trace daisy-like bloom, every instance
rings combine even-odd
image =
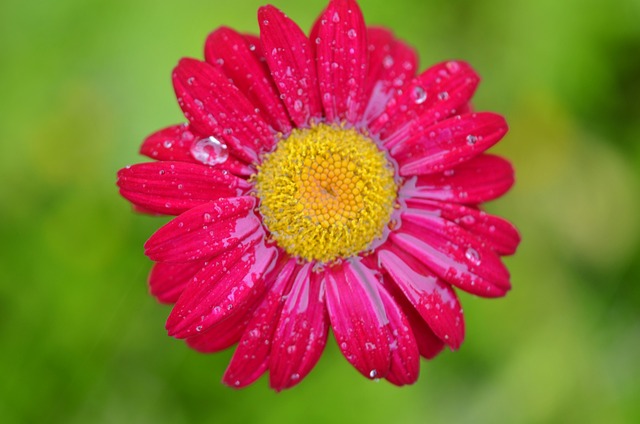
[[[278,391],[296,385],[310,372],[320,357],[331,329],[345,358],[368,379],[384,378],[397,386],[416,382],[421,357],[432,359],[446,346],[457,350],[464,338],[464,319],[456,288],[481,297],[501,297],[510,289],[509,274],[500,257],[514,253],[520,238],[511,223],[480,210],[480,204],[503,195],[513,184],[513,169],[507,160],[483,152],[505,136],[507,125],[499,114],[471,111],[469,104],[480,78],[468,64],[460,61],[442,62],[417,75],[418,61],[415,51],[383,28],[367,27],[356,0],[331,0],[307,36],[293,21],[272,5],[258,10],[260,36],[243,35],[223,26],[208,36],[203,60],[182,59],[173,72],[173,85],[187,123],[162,129],[145,139],[140,152],[157,161],[128,166],[117,174],[120,191],[139,211],[178,216],[154,233],[145,245],[145,254],[155,262],[149,280],[152,293],[163,303],[175,304],[165,326],[170,336],[182,339],[199,352],[214,352],[238,345],[222,381],[233,387],[248,386],[268,370],[271,387]]]

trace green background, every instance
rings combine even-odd
[[[468,336],[461,350],[422,364],[422,374],[415,386],[400,388],[365,380],[341,356],[333,340],[315,370],[296,388],[276,395],[263,380],[239,392],[219,384],[232,351],[202,356],[166,336],[163,326],[170,309],[147,295],[146,276],[151,264],[143,255],[142,244],[166,219],[134,214],[115,188],[115,173],[120,167],[145,160],[136,154],[141,140],[153,130],[183,121],[170,84],[170,72],[181,56],[200,57],[205,35],[220,24],[255,33],[258,0],[157,2],[116,0],[102,1],[64,0],[46,2],[6,0],[0,4],[0,332],[0,422],[9,423],[368,422],[453,423],[640,423],[640,268],[639,231],[640,187],[640,0],[564,0],[516,1],[428,0],[360,1],[368,22],[391,27],[420,52],[422,68],[446,59],[461,58],[472,63],[484,79],[475,98],[476,108],[505,114],[512,130],[495,151],[512,159],[517,171],[517,184],[506,197],[489,205],[489,210],[512,220],[524,236],[518,253],[508,260],[514,288],[505,299],[485,300],[463,294]],[[275,0],[276,4],[307,29],[324,5],[324,1]]]

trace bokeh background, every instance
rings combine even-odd
[[[117,193],[114,174],[120,167],[144,160],[136,154],[141,140],[151,131],[183,121],[170,84],[170,72],[181,56],[199,57],[207,32],[223,24],[251,33],[257,30],[255,11],[264,0],[203,1],[55,0],[46,2],[6,0],[0,6],[0,420],[4,423],[139,423],[242,422],[561,423],[640,423],[640,165],[640,0],[530,0],[428,0],[360,1],[368,22],[391,27],[420,52],[422,68],[452,57],[470,61],[484,78],[474,102],[477,108],[505,114],[512,130],[495,151],[511,158],[517,170],[517,184],[508,196],[490,205],[488,209],[515,222],[524,237],[519,252],[507,261],[515,288],[505,299],[485,300],[463,295],[468,335],[462,349],[423,363],[420,381],[402,389],[365,380],[341,357],[333,339],[315,370],[297,388],[276,395],[263,380],[239,392],[219,384],[232,351],[209,356],[195,353],[179,341],[167,338],[163,326],[169,310],[147,294],[146,276],[151,264],[143,255],[142,244],[166,219],[137,215]],[[325,0],[273,0],[306,29],[324,6]]]

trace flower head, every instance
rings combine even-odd
[[[140,152],[157,161],[123,168],[118,175],[119,192],[141,211],[178,216],[153,234],[145,245],[145,252],[155,263],[149,278],[151,292],[162,302],[175,304],[166,324],[168,332],[201,352],[214,352],[238,345],[222,381],[237,388],[251,384],[268,369],[272,388],[279,390],[296,385],[310,372],[321,355],[331,329],[345,358],[368,379],[384,378],[396,385],[412,384],[418,377],[420,356],[431,359],[446,346],[457,350],[464,338],[464,322],[456,288],[483,297],[501,297],[510,289],[509,274],[500,258],[514,253],[520,238],[511,223],[482,211],[480,205],[505,193],[513,183],[513,169],[507,160],[483,152],[504,137],[508,126],[499,114],[472,112],[469,103],[480,79],[470,66],[462,61],[443,62],[417,74],[417,54],[386,29],[367,27],[355,0],[331,0],[307,37],[295,23],[273,6],[262,7],[258,13],[260,36],[242,35],[226,27],[210,33],[205,46],[205,61],[183,58],[173,72],[173,84],[187,123],[162,129],[145,139]]]

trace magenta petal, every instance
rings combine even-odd
[[[192,132],[187,124],[181,124],[165,128],[152,134],[145,139],[140,149],[140,153],[153,159],[175,161],[194,162],[195,160],[190,153],[190,148],[192,144],[198,136]]]
[[[348,361],[361,373],[366,377],[372,379],[385,377],[391,365],[389,318],[385,310],[384,303],[380,294],[380,284],[373,272],[358,262],[352,262],[329,268],[326,272],[325,280],[328,312],[333,330],[340,349]]]
[[[511,188],[514,182],[514,169],[508,161],[500,157],[486,154],[482,154],[451,169],[438,173],[413,177],[407,181],[400,191],[409,198],[414,197],[467,204],[477,204],[495,199],[501,196]]]
[[[202,270],[206,262],[204,261],[191,261],[193,262],[175,263],[155,263],[150,273],[148,281],[151,294],[157,298],[159,302],[167,304],[172,304],[176,302],[193,276]]]
[[[192,149],[198,146],[197,143],[206,138],[196,133],[185,124],[181,124],[163,129],[152,134],[146,138],[141,147],[140,153],[153,159],[164,161],[173,161],[203,163],[194,157]],[[217,169],[225,170],[239,176],[249,176],[256,172],[251,167],[230,155],[224,162],[217,163],[213,166]]]
[[[401,175],[406,176],[428,174],[442,171],[455,166],[476,156],[495,144],[506,134],[508,128],[503,116],[486,112],[474,114],[460,115],[416,132],[412,134],[400,144],[396,145],[390,152],[393,158],[398,162]]]
[[[381,263],[398,286],[436,335],[453,349],[458,349],[464,338],[464,320],[461,307],[454,290],[447,284],[438,279],[435,275],[414,259],[401,252],[394,252],[390,250],[384,250],[379,252],[378,256]]]
[[[214,353],[228,348],[238,342],[251,317],[250,313],[255,305],[248,301],[247,303],[239,306],[232,315],[202,333],[187,338],[186,341],[190,347],[202,353]]]
[[[252,383],[262,375],[267,370],[272,339],[278,323],[280,313],[286,298],[286,294],[290,291],[292,282],[300,272],[308,276],[308,264],[304,269],[296,264],[296,259],[289,259],[282,268],[281,272],[277,273],[273,284],[266,294],[262,302],[255,311],[240,340],[237,348],[223,377],[223,382],[230,386],[239,388],[244,387]]]
[[[324,297],[325,289],[321,274],[311,272],[308,264],[296,277],[291,290],[285,302],[273,340],[269,366],[270,372],[270,386],[277,391],[291,387],[299,383],[312,369],[320,358],[326,344],[329,324],[326,310]]]
[[[276,248],[266,246],[262,240],[263,236],[250,238],[239,246],[227,252],[212,260],[204,270],[197,274],[179,298],[168,319],[166,325],[169,335],[179,338],[186,338],[206,330],[235,313],[236,309],[244,307],[255,300],[263,293],[265,284],[264,275],[273,266],[277,253]],[[238,253],[243,253],[238,259]],[[233,268],[233,272],[228,271]]]
[[[289,114],[294,123],[299,127],[307,126],[311,118],[321,118],[322,114],[314,59],[309,41],[297,24],[290,19],[275,7],[269,5],[260,8],[258,12],[261,40],[265,55],[274,80]]]
[[[416,209],[405,211],[402,215],[402,227],[390,236],[394,243],[426,266],[442,279],[470,293],[485,297],[501,297],[510,289],[509,274],[497,255],[494,251],[456,224]]]
[[[322,15],[317,28],[316,49],[318,75],[321,98],[327,121],[332,122],[346,121],[351,124],[356,124],[361,120],[366,104],[365,84],[368,66],[367,31],[361,11],[357,3],[353,0],[332,0]]]
[[[282,133],[289,133],[291,129],[291,122],[282,102],[279,98],[279,94],[268,72],[268,67],[255,56],[256,45],[247,42],[246,38],[229,28],[223,27],[213,32],[208,36],[205,46],[205,57],[208,63],[220,67],[239,89],[259,110],[260,115],[276,130]]]
[[[418,133],[433,124],[454,115],[459,114],[472,97],[476,89],[480,79],[471,66],[464,62],[458,61],[450,61],[445,63],[440,63],[426,70],[418,76],[400,93],[388,103],[384,113],[370,125],[371,132],[380,136],[387,148],[392,147],[412,134]]]
[[[403,311],[390,294],[383,290],[379,290],[380,296],[384,304],[385,310],[389,318],[390,332],[390,341],[391,363],[389,371],[385,377],[389,381],[393,384],[399,386],[412,384],[418,379],[420,365],[419,361],[420,355],[416,341],[410,327],[408,319]]]
[[[220,170],[216,170],[204,165],[181,162],[153,162],[133,165],[119,171],[117,184],[120,188],[120,194],[136,205],[142,207],[146,210],[164,214],[177,215],[208,202],[221,198],[241,196],[251,188],[250,184],[245,180]]]
[[[382,28],[368,28],[369,56],[369,65],[365,92],[369,99],[364,115],[365,122],[369,124],[381,115],[389,102],[399,90],[403,90],[406,85],[415,75],[418,64],[418,58],[413,48],[396,39],[390,30]]]
[[[225,143],[233,155],[246,162],[253,163],[257,162],[259,153],[263,151],[269,151],[275,143],[274,130],[255,111],[255,107],[219,69],[206,63],[191,59],[182,59],[173,72],[173,83],[179,103],[185,115],[192,125],[199,133],[211,135]]]
[[[419,209],[423,211],[456,223],[479,239],[483,240],[487,244],[499,255],[510,255],[514,254],[521,239],[519,234],[515,227],[507,221],[501,218],[471,207],[449,203],[419,198],[411,198],[406,200],[408,208]]]
[[[199,206],[184,213],[160,228],[145,244],[145,254],[154,261],[173,262],[180,262],[191,261],[214,256],[219,253],[232,247],[254,232],[260,227],[260,220],[253,212],[256,200],[250,196],[222,199]]]

